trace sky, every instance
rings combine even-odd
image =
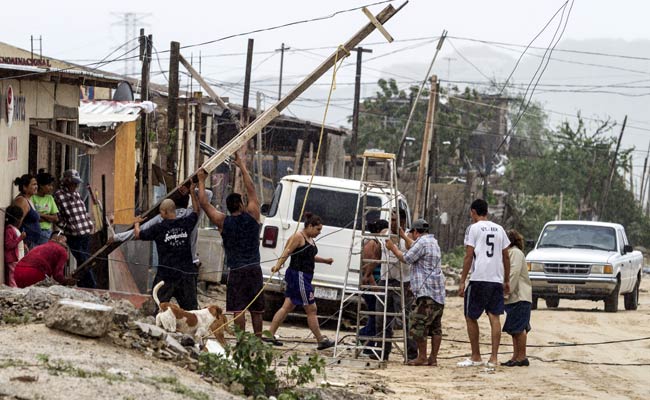
[[[180,51],[198,67],[200,54],[200,71],[214,86],[218,93],[240,104],[242,95],[247,39],[254,38],[254,49],[251,104],[255,106],[255,91],[263,92],[263,108],[277,99],[280,55],[276,50],[284,43],[290,49],[285,52],[283,79],[284,94],[368,21],[360,10],[337,14],[332,18],[237,37],[199,46],[193,45],[258,29],[331,15],[335,12],[374,3],[370,0],[299,1],[295,0],[215,2],[184,1],[137,2],[120,0],[108,2],[69,1],[57,2],[34,0],[26,8],[22,2],[4,2],[0,41],[30,49],[30,35],[43,37],[44,55],[83,64],[96,62],[113,52],[111,59],[137,47],[137,42],[123,25],[124,13],[139,13],[138,31],[141,26],[153,37],[156,56],[152,69],[154,82],[164,83],[168,63],[167,52],[172,39],[188,47]],[[435,49],[436,39],[445,28],[450,35],[432,69],[446,86],[451,81],[462,86],[468,81],[480,89],[490,78],[503,83],[524,49],[513,45],[526,45],[542,30],[533,45],[547,49],[560,22],[559,13],[544,31],[544,26],[566,1],[485,0],[460,0],[450,1],[412,0],[384,26],[396,40],[390,44],[376,31],[361,44],[374,52],[364,55],[362,96],[372,96],[379,78],[395,78],[404,89],[423,81]],[[650,61],[555,51],[533,94],[533,100],[544,104],[553,126],[564,120],[574,122],[578,111],[588,118],[620,121],[629,114],[628,126],[623,142],[624,147],[635,146],[635,173],[639,175],[650,137],[650,117],[646,117],[650,80]],[[642,0],[575,0],[565,29],[555,50],[574,50],[650,58],[650,2]],[[349,57],[343,64],[337,76],[337,85],[327,117],[328,124],[347,126],[352,107],[355,57]],[[322,119],[331,77],[328,73],[288,108],[287,113],[315,121]],[[538,67],[543,50],[531,49],[526,54],[510,80],[518,89],[526,88]],[[102,67],[107,70],[124,73],[125,63],[119,60]],[[368,7],[376,13],[387,4],[379,4]],[[130,67],[137,73],[141,65],[134,64]],[[181,85],[189,85],[189,80],[182,78]],[[403,2],[393,1],[395,8]]]

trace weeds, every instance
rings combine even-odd
[[[264,343],[253,334],[236,330],[237,345],[225,347],[226,356],[214,354],[202,354],[199,359],[199,372],[227,386],[237,383],[243,386],[245,394],[254,397],[278,396],[278,400],[293,400],[301,398],[293,389],[314,380],[314,374],[321,373],[325,366],[325,361],[318,355],[311,356],[305,364],[300,365],[298,356],[294,354],[288,358],[286,371],[280,378],[272,366],[276,357],[272,347]],[[270,336],[270,331],[263,334]]]

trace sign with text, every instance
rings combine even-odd
[[[14,57],[0,56],[0,64],[20,65],[40,67],[51,67],[49,59],[38,58],[34,58]]]

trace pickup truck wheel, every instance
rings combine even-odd
[[[533,310],[537,310],[538,298],[537,296],[533,296],[532,298],[531,309]]]
[[[548,297],[550,298],[545,298],[545,301],[547,308],[556,308],[560,305],[559,304],[560,299],[556,297]]]
[[[618,280],[616,285],[614,289],[610,295],[605,299],[605,312],[609,312],[614,313],[618,311],[618,304],[620,292],[620,280]]]
[[[624,295],[624,305],[626,310],[636,310],[638,307],[638,301],[640,280],[638,276],[633,290],[633,291]]]

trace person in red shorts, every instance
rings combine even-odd
[[[65,277],[64,272],[64,268],[68,258],[68,253],[66,243],[66,237],[59,234],[53,234],[51,239],[46,243],[35,247],[22,258],[16,265],[14,273],[14,278],[18,288],[23,288],[33,285],[43,280],[48,276],[63,285],[74,285],[77,281],[70,277]]]

